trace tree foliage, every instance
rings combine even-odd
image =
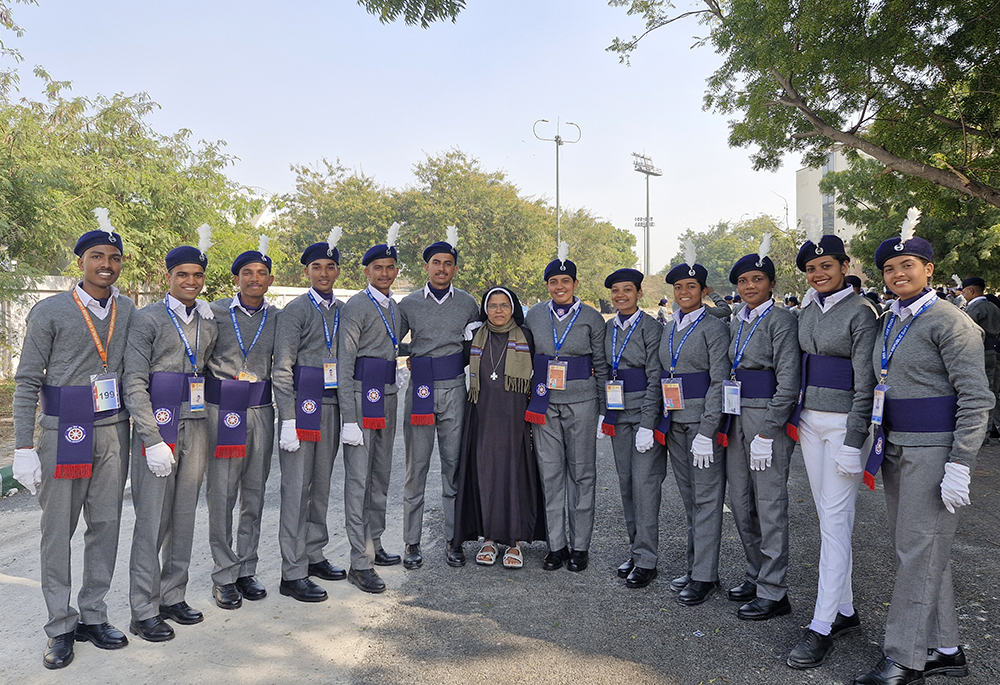
[[[358,4],[365,8],[368,12],[379,18],[382,23],[390,23],[402,17],[406,25],[417,25],[427,29],[432,22],[440,20],[455,20],[459,12],[465,8],[466,4],[465,0],[358,0]]]

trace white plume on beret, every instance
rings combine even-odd
[[[389,227],[387,235],[386,244],[388,248],[392,248],[397,243],[398,235],[401,225],[399,222],[393,222],[393,224]]]
[[[914,236],[916,226],[919,224],[921,212],[917,207],[912,207],[907,211],[907,216],[902,225],[900,236],[901,243],[904,243]]]
[[[807,240],[811,241],[814,245],[818,245],[823,236],[822,226],[815,216],[811,215],[807,215],[803,220],[805,227],[806,236]]]
[[[563,263],[568,259],[569,251],[569,244],[565,241],[560,241],[558,248],[557,259]]]
[[[259,239],[258,251],[262,256],[266,256],[269,245],[270,239],[266,234],[260,234]]]
[[[203,256],[213,244],[211,240],[212,228],[206,223],[200,226],[197,230],[199,238],[198,249]]]
[[[758,265],[762,264],[765,257],[767,257],[771,246],[771,233],[769,232],[764,234],[762,241],[758,250]]]
[[[339,226],[334,226],[329,233],[327,238],[328,248],[327,252],[328,256],[332,256],[334,250],[337,246],[342,235],[342,228]]]
[[[97,220],[99,229],[110,234],[114,233],[114,229],[109,219],[109,209],[102,207],[97,207],[91,211]]]
[[[694,266],[696,259],[696,248],[691,238],[684,241],[684,247],[685,263],[690,267]]]
[[[962,281],[957,274],[953,274],[952,279],[958,288],[962,288]]]
[[[448,225],[446,235],[446,241],[453,247],[457,247],[458,235],[457,227],[453,225]]]

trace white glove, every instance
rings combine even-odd
[[[472,340],[477,329],[483,325],[483,322],[477,321],[468,324],[465,328],[463,332],[463,341],[470,341]]]
[[[697,434],[694,439],[692,445],[691,450],[693,457],[693,465],[700,469],[704,469],[714,462],[714,440],[701,434]]]
[[[758,434],[753,439],[750,446],[750,470],[763,471],[772,464],[773,440],[764,438]]]
[[[650,429],[640,427],[636,433],[635,440],[635,447],[638,452],[644,453],[651,449],[654,444],[654,432]]]
[[[602,431],[602,426],[605,416],[606,415],[600,415],[597,424],[597,430],[596,435],[598,440],[606,439],[607,435]]]
[[[42,476],[42,472],[40,460],[36,451],[32,448],[23,448],[19,449],[15,449],[12,472],[13,478],[26,487],[32,495],[36,495],[36,486],[41,483]]]
[[[341,441],[345,444],[355,446],[360,446],[364,445],[363,431],[362,430],[357,423],[345,423],[342,428],[341,437]]]
[[[296,452],[300,447],[300,442],[297,436],[296,423],[296,419],[282,420],[281,425],[279,439],[279,447],[284,450],[290,452]]]
[[[157,477],[165,477],[171,474],[172,468],[172,464],[176,463],[173,452],[169,446],[164,441],[150,446],[146,446],[145,451],[147,465],[150,471]]]
[[[942,500],[947,510],[954,514],[956,509],[970,504],[969,492],[971,476],[969,467],[958,463],[948,462],[945,466],[945,473],[940,487]]]
[[[843,445],[835,456],[836,467],[839,475],[850,478],[861,473],[863,469],[861,449]]]
[[[401,391],[406,385],[411,375],[409,370],[405,368],[398,368],[396,372],[396,383],[398,391]]]

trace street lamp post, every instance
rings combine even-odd
[[[650,213],[649,180],[650,176],[662,176],[662,171],[653,165],[651,158],[645,155],[637,153],[632,153],[634,160],[634,170],[646,176],[646,212],[644,224],[644,273],[649,276],[652,272],[650,265],[650,226],[651,228]]]
[[[582,136],[582,132],[579,126],[572,122],[566,124],[577,128],[578,135],[576,140],[565,140],[560,136],[559,120],[557,117],[557,131],[554,138],[543,138],[537,134],[536,129],[538,123],[548,123],[547,119],[539,119],[533,125],[533,133],[537,139],[547,142],[555,142],[556,160],[555,171],[556,169],[556,180],[555,193],[557,225],[557,246],[561,241],[561,217],[559,187],[559,163],[560,159],[559,150],[562,145],[568,143],[572,144],[578,142]]]

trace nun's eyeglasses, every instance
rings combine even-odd
[[[498,311],[509,311],[513,308],[510,303],[491,303],[487,305],[486,309],[491,312]]]

